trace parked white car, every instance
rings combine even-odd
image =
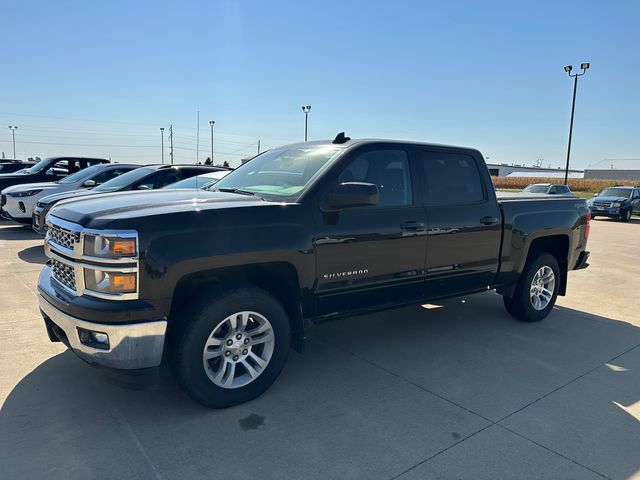
[[[34,207],[39,199],[49,195],[84,188],[91,188],[101,184],[115,177],[141,166],[132,164],[99,164],[88,167],[55,182],[47,182],[24,184],[8,187],[1,191],[2,205],[0,211],[1,217],[25,224],[31,224]]]

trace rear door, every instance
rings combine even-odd
[[[428,223],[428,248],[426,261],[427,295],[431,297],[444,296],[486,288],[492,281],[497,270],[501,236],[500,212],[484,161],[477,151],[433,148],[419,148],[416,156],[422,173],[424,203],[427,211]]]
[[[364,182],[376,184],[379,192],[379,205],[344,209],[338,212],[323,213],[316,204],[314,213],[317,227],[314,242],[316,257],[317,313],[321,316],[375,308],[383,305],[400,303],[421,297],[425,290],[423,273],[426,251],[426,219],[419,192],[416,173],[407,148],[401,145],[372,145],[355,151],[336,168],[319,197],[342,182]]]

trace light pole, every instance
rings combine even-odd
[[[209,120],[211,135],[211,163],[213,166],[214,162],[214,129],[215,121]]]
[[[574,83],[572,105],[570,121],[570,127],[568,141],[567,155],[565,171],[564,184],[567,185],[568,183],[568,177],[572,136],[576,96],[578,77],[584,75],[586,71],[590,67],[590,63],[582,63],[580,66],[583,72],[579,73],[571,74],[573,67],[570,65],[564,67],[565,72],[570,76],[574,78]]]
[[[15,130],[19,129],[18,128],[18,126],[8,126],[12,133],[13,147],[13,158],[16,159],[16,155],[15,138]]]
[[[164,148],[163,144],[164,136],[163,131],[164,133],[164,127],[160,127],[161,135],[161,163],[164,164]]]
[[[307,141],[308,123],[308,115],[311,108],[310,104],[306,106],[303,106],[301,107],[303,112],[305,115],[305,130],[304,139],[305,143]]]

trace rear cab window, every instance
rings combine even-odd
[[[465,153],[423,150],[417,150],[417,158],[422,167],[424,176],[423,187],[423,196],[427,205],[450,205],[479,203],[485,200],[486,196],[477,162],[473,156]]]

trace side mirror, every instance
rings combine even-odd
[[[143,184],[136,187],[136,190],[150,190],[150,187],[147,185]]]
[[[83,187],[90,188],[97,186],[95,180],[89,179],[83,183]]]
[[[53,168],[49,168],[45,173],[46,176],[55,176],[55,172]]]
[[[346,182],[340,184],[334,189],[326,194],[323,200],[321,208],[325,211],[333,211],[348,208],[375,205],[379,203],[379,195],[377,186],[371,183],[355,182]]]

